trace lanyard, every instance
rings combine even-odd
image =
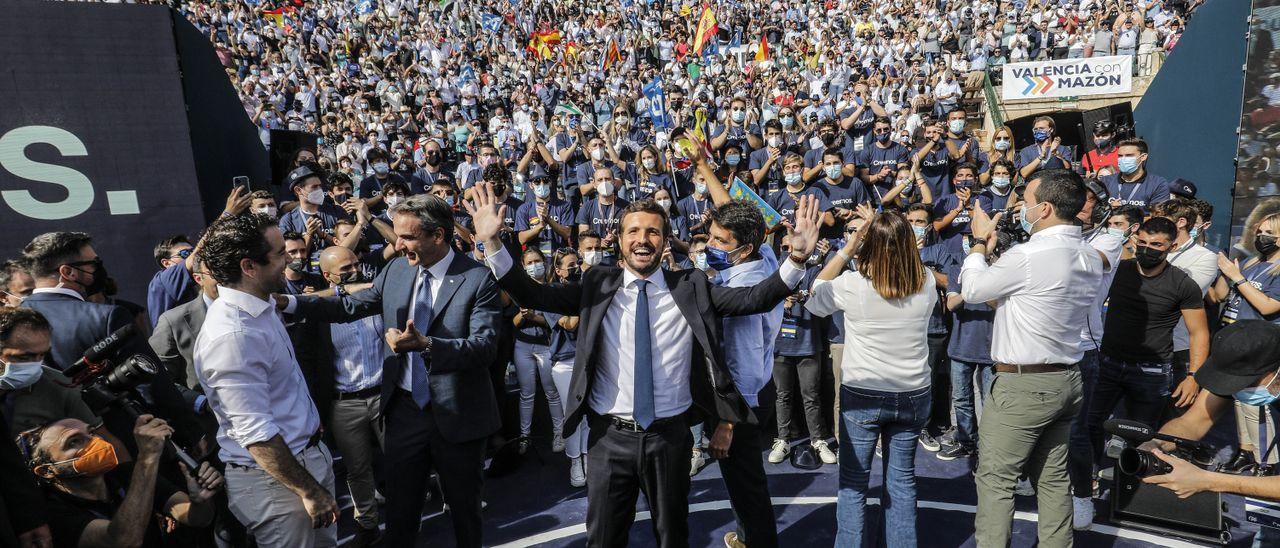
[[[1131,202],[1141,188],[1144,181],[1140,181],[1136,183],[1126,183],[1120,182],[1119,185],[1128,184],[1136,184],[1135,188],[1131,191],[1125,201],[1127,202]]]
[[[609,205],[608,216],[606,217],[599,200],[597,200],[596,205],[597,213],[604,225],[611,225],[612,218],[617,205],[616,201]]]
[[[1270,409],[1270,405],[1259,407],[1259,422],[1258,426],[1259,432],[1259,446],[1263,448],[1260,463],[1265,464],[1272,451],[1276,446],[1280,438],[1272,439],[1269,444],[1267,440],[1268,424],[1268,418]]]

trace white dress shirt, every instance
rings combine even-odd
[[[666,283],[663,270],[659,269],[645,278],[649,283],[647,293],[649,299],[655,418],[671,417],[684,412],[692,405],[689,384],[694,340],[691,328],[680,311]],[[635,356],[634,350],[636,305],[639,294],[637,281],[643,279],[624,268],[622,285],[614,295],[603,318],[598,342],[596,376],[587,401],[593,411],[628,419],[633,419]],[[512,267],[514,261],[504,247],[498,246],[486,256],[486,263],[500,280]],[[793,288],[803,277],[805,271],[786,261],[779,271],[784,283]]]
[[[1094,298],[1086,319],[1085,327],[1081,332],[1081,342],[1083,351],[1097,350],[1100,346],[1104,332],[1104,306],[1109,294],[1109,289],[1118,267],[1123,249],[1126,240],[1105,230],[1097,230],[1087,237],[1087,243],[1106,258],[1105,271],[1099,285],[1099,291]]]
[[[76,298],[78,300],[84,301],[85,299],[80,293],[70,289],[62,287],[46,287],[44,288],[36,288],[32,290],[32,294],[51,293],[59,294]]]
[[[989,265],[982,254],[972,253],[966,257],[960,273],[963,299],[968,303],[998,302],[993,328],[991,357],[996,363],[1022,365],[1039,364],[1075,364],[1084,354],[1080,335],[1087,322],[1089,311],[1101,287],[1104,274],[1103,261],[1097,250],[1083,241],[1080,226],[1058,225],[1039,230],[1025,243],[1012,247],[994,264]]]
[[[217,437],[221,450],[219,455],[224,462],[247,466],[258,466],[245,448],[280,435],[293,454],[302,453],[310,439],[320,429],[320,419],[293,351],[293,346],[274,304],[246,293],[219,285],[219,298],[209,306],[201,331],[195,343],[193,357],[196,374],[219,425]]]
[[[805,306],[813,314],[826,317],[839,310],[844,313],[845,342],[841,370],[841,383],[848,386],[888,392],[904,392],[930,386],[927,339],[929,319],[938,299],[933,276],[927,275],[920,291],[903,299],[885,300],[874,288],[871,281],[855,270],[850,270],[830,281],[816,280]]]
[[[422,282],[425,278],[424,273],[428,271],[431,275],[430,282],[430,290],[433,309],[433,314],[439,314],[438,303],[438,298],[441,288],[445,282],[445,276],[456,254],[450,247],[445,256],[425,270],[420,266],[410,295],[411,299],[407,318],[414,318],[417,305],[416,297]],[[406,391],[412,392],[412,383],[413,367],[405,367],[405,373],[401,377],[397,386]],[[429,327],[415,325],[415,329],[421,334],[425,334]],[[429,359],[424,361],[429,369],[430,365]],[[399,329],[404,329],[405,326],[395,326]]]

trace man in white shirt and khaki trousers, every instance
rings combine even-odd
[[[977,546],[1005,548],[1010,542],[1016,481],[1024,469],[1037,486],[1039,546],[1044,547],[1072,546],[1072,504],[1067,466],[1069,430],[1082,402],[1082,377],[1075,365],[1083,356],[1080,335],[1106,269],[1100,254],[1083,240],[1077,218],[1086,201],[1086,186],[1077,174],[1064,170],[1042,170],[1033,175],[1023,194],[1022,225],[1032,235],[1029,241],[1011,248],[989,266],[986,256],[996,239],[995,221],[977,209],[971,224],[974,242],[960,273],[963,299],[971,303],[996,302],[991,353],[997,375],[984,403],[976,480],[978,505],[975,522]]]
[[[216,220],[206,234],[200,258],[219,285],[219,298],[210,305],[194,349],[195,371],[218,423],[219,457],[227,464],[226,479],[231,512],[244,524],[261,547],[337,546],[336,523],[339,511],[334,497],[335,485],[331,455],[320,439],[321,422],[271,294],[284,289],[284,269],[288,261],[283,237],[273,218],[253,213]]]

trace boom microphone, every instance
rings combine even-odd
[[[100,366],[105,358],[112,356],[119,350],[122,345],[133,337],[136,329],[133,323],[129,323],[115,331],[86,350],[81,358],[74,364],[63,372],[68,377],[74,379],[86,369]]]
[[[1189,449],[1198,450],[1208,450],[1209,446],[1202,442],[1185,439],[1160,433],[1148,425],[1136,421],[1123,419],[1109,419],[1104,424],[1104,431],[1111,434],[1139,444],[1153,439],[1170,442]]]

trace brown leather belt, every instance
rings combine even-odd
[[[1073,367],[1073,364],[1029,364],[1025,365],[1005,364],[998,363],[994,365],[994,370],[999,373],[1031,374],[1042,373],[1053,373],[1066,371]]]

